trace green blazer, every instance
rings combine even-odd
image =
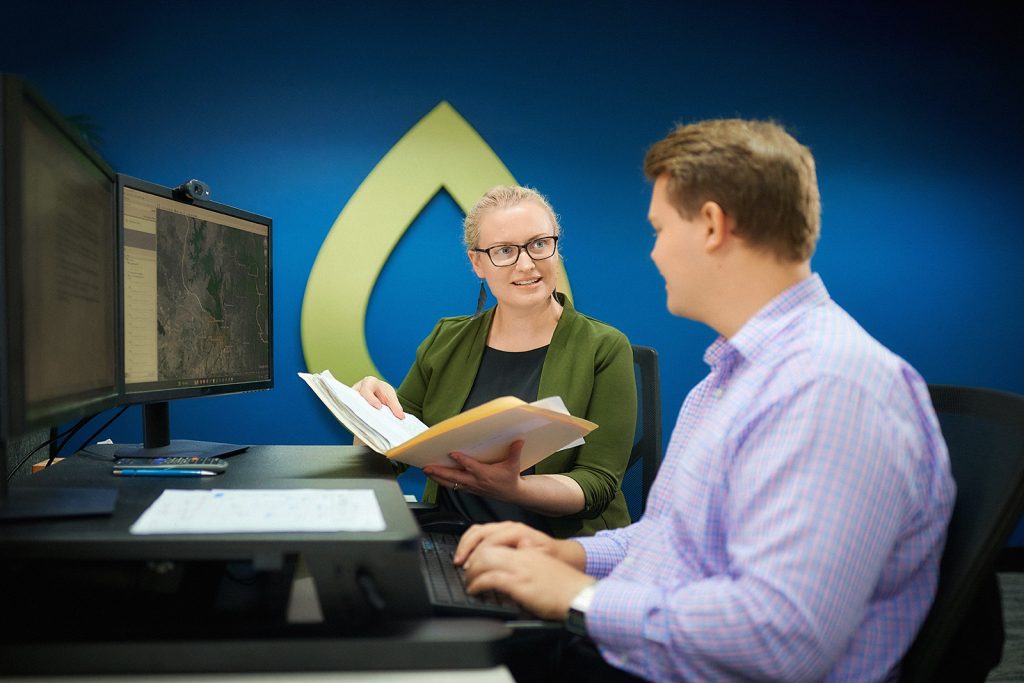
[[[584,445],[558,452],[537,464],[537,474],[564,474],[577,481],[584,493],[585,509],[571,516],[546,518],[555,537],[595,534],[599,530],[626,526],[631,522],[620,486],[634,440],[637,401],[631,345],[620,331],[575,311],[570,301],[558,295],[564,309],[555,330],[542,369],[538,398],[560,395],[571,414],[595,422],[599,427],[589,434]],[[415,362],[397,391],[402,407],[430,426],[461,412],[478,372],[494,312],[492,308],[479,315],[442,318],[417,350]],[[428,478],[423,498],[427,503],[436,501],[437,483]]]

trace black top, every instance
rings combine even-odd
[[[541,374],[548,347],[544,347],[522,352],[511,352],[485,347],[478,372],[468,397],[463,407],[464,411],[503,396],[514,396],[528,402],[537,401]],[[544,517],[514,504],[462,491],[439,488],[437,502],[440,508],[454,511],[472,523],[482,523],[500,521],[519,521],[546,532],[550,530]],[[530,468],[522,474],[532,474],[534,468]]]

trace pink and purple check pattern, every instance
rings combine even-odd
[[[816,274],[773,299],[730,340],[719,338],[705,353],[711,372],[685,399],[644,517],[630,527],[579,540],[587,551],[587,572],[600,578],[586,628],[611,664],[649,679],[697,681],[752,680],[880,681],[893,678],[933,599],[940,556],[955,495],[945,445],[923,380],[908,364],[875,341],[832,300]]]

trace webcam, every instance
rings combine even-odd
[[[195,179],[191,179],[174,189],[174,195],[192,200],[208,200],[210,197],[210,192],[209,185],[202,181]]]

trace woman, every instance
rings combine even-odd
[[[561,396],[570,413],[599,424],[582,446],[557,452],[521,474],[519,470],[519,443],[513,445],[505,461],[488,465],[456,453],[451,455],[461,467],[424,467],[429,478],[423,498],[472,522],[518,520],[562,538],[627,525],[630,520],[620,485],[627,464],[635,430],[636,394],[631,347],[623,333],[575,311],[566,297],[555,292],[560,259],[557,249],[560,226],[546,198],[530,188],[499,186],[484,194],[464,220],[464,238],[472,268],[482,282],[477,315],[441,319],[418,349],[415,362],[397,391],[381,380],[368,376],[353,386],[373,407],[388,405],[398,418],[408,411],[430,425],[498,397],[512,394],[527,402],[550,396]],[[497,306],[482,312],[485,296],[484,279],[497,301]]]

